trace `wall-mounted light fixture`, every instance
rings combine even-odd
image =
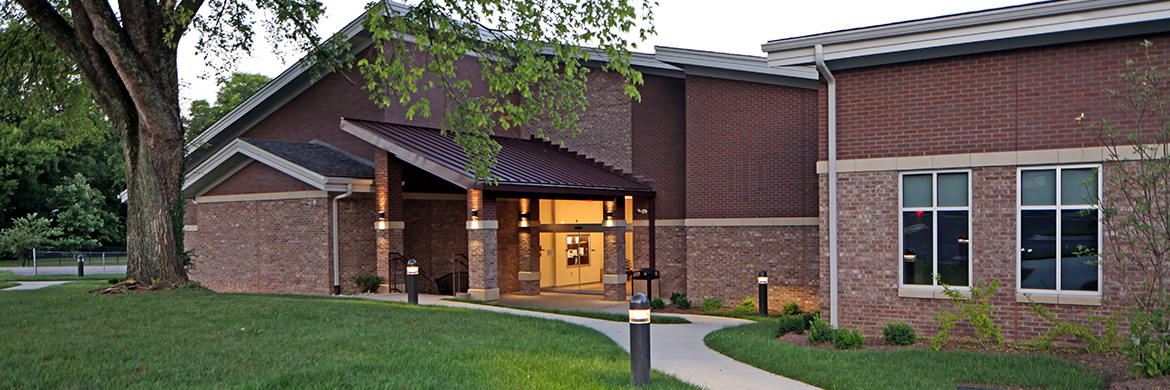
[[[957,240],[958,243],[961,244],[969,244],[969,238],[966,236],[959,236]]]
[[[478,209],[472,209],[471,212],[471,217],[473,221],[476,220],[478,220]]]
[[[530,227],[529,226],[529,213],[525,212],[520,214],[520,218],[519,227],[524,228]]]
[[[605,213],[605,217],[604,226],[607,227],[613,227],[615,224],[613,218],[613,212],[611,211],[606,211]]]
[[[375,224],[375,230],[388,230],[388,223],[385,217],[385,212],[379,212],[378,215],[377,220]]]
[[[906,249],[903,258],[905,262],[916,262],[916,254],[914,250],[910,248]]]

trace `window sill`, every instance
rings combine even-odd
[[[904,286],[898,288],[898,296],[905,298],[939,299],[952,299],[943,293],[943,288],[930,286],[914,287],[908,287]],[[955,289],[967,299],[971,297],[969,289],[966,287],[956,287]]]
[[[1030,295],[1033,301],[1037,303],[1052,304],[1079,305],[1092,306],[1102,306],[1101,301],[1102,297],[1098,295],[1072,294],[1048,293],[1016,293],[1016,302],[1025,303],[1029,302],[1027,295]]]

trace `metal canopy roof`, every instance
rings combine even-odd
[[[463,170],[469,159],[466,154],[448,135],[442,135],[438,129],[353,119],[341,118],[341,129],[393,154],[399,159],[463,188],[491,191],[570,194],[610,196],[615,195],[654,196],[654,191],[650,186],[651,182],[564,148],[556,146],[547,140],[492,137],[501,146],[492,173],[498,177],[498,184],[492,185],[478,182],[473,175]]]

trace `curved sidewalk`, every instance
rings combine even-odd
[[[818,389],[813,386],[767,372],[734,360],[706,347],[703,340],[706,334],[719,329],[749,322],[745,320],[722,317],[670,314],[688,319],[692,324],[655,324],[651,326],[651,363],[653,369],[672,375],[686,382],[714,390],[783,389]],[[442,300],[447,296],[419,295],[419,304],[458,307],[559,320],[584,326],[600,331],[612,339],[625,350],[629,351],[629,323],[512,309]],[[380,294],[362,297],[370,299],[400,302],[406,302],[406,294]]]

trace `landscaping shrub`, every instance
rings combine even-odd
[[[745,299],[742,303],[734,307],[734,312],[743,312],[748,313],[757,311],[756,303],[754,298],[749,298]]]
[[[891,345],[910,345],[915,343],[917,338],[914,328],[910,325],[904,322],[898,322],[894,323],[887,323],[883,329],[883,337],[885,341]]]
[[[651,309],[655,310],[659,310],[665,308],[665,304],[663,300],[659,297],[654,297],[650,302],[649,304]]]
[[[807,333],[810,343],[814,344],[818,344],[833,340],[836,332],[832,325],[823,319],[818,317],[811,322]]]
[[[722,300],[721,298],[711,297],[705,297],[702,301],[701,306],[701,310],[705,312],[717,310],[723,308]]]
[[[782,311],[783,314],[790,315],[798,315],[803,313],[798,304],[794,302],[784,304]]]
[[[385,280],[383,277],[375,275],[362,275],[354,278],[354,282],[360,287],[360,292],[369,293],[377,292],[380,286]]]
[[[671,300],[675,307],[681,310],[687,310],[691,308],[691,304],[690,300],[686,296],[686,294],[682,294],[675,292],[671,295]]]
[[[854,349],[858,348],[864,344],[864,339],[859,330],[856,329],[850,330],[842,328],[835,331],[833,337],[833,344],[836,349]]]
[[[782,336],[790,332],[794,332],[798,334],[803,334],[809,327],[810,321],[814,320],[811,315],[803,314],[801,315],[776,317],[779,324],[777,337]]]

